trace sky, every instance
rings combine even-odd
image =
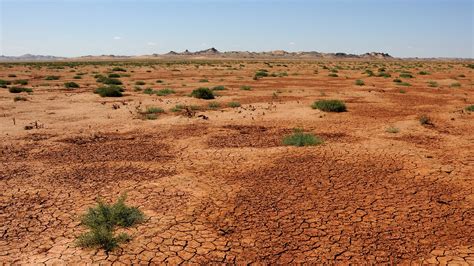
[[[26,53],[59,56],[75,56],[108,54],[123,55],[138,55],[186,50],[194,51],[214,47],[221,51],[266,51],[277,50],[300,51],[339,52],[360,54],[373,51],[385,52],[397,57],[455,57],[474,58],[474,0],[275,0],[135,0],[0,0],[0,55],[18,56]]]

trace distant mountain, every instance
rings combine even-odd
[[[192,59],[305,59],[312,60],[324,59],[359,60],[391,60],[395,59],[399,60],[401,58],[395,58],[387,53],[377,52],[364,53],[360,55],[341,53],[324,53],[313,51],[290,52],[282,50],[266,51],[261,52],[241,51],[231,51],[221,52],[213,47],[208,49],[192,52],[188,50],[181,52],[171,51],[164,54],[159,54],[155,53],[148,55],[129,56],[119,55],[91,55],[76,57],[60,57],[45,55],[37,55],[27,54],[20,56],[0,56],[0,62],[23,62],[71,60],[76,61],[110,60],[157,59],[177,59],[181,58]],[[472,60],[472,59],[450,58],[452,59],[440,58],[424,58],[426,60]],[[422,58],[406,58],[403,60],[417,60]]]
[[[1,55],[0,57],[0,61],[48,61],[65,59],[67,58],[61,57],[52,56],[46,55],[41,55],[23,54],[25,55],[17,56],[7,56]]]

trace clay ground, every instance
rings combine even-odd
[[[33,92],[16,94],[0,87],[0,220],[0,263],[184,263],[207,263],[212,262],[245,263],[419,263],[474,265],[474,114],[464,109],[474,103],[473,70],[463,62],[361,61],[331,62],[288,61],[278,62],[223,61],[137,62],[6,64],[0,65],[0,79],[12,81],[25,78]],[[140,207],[147,217],[147,221],[127,231],[134,239],[108,254],[100,250],[78,248],[74,241],[84,230],[78,219],[99,197],[111,202],[124,192],[128,194],[127,204]],[[103,98],[93,92],[99,85],[93,76],[97,74],[107,75],[117,65],[127,72],[118,72],[126,90],[122,98]],[[296,127],[322,137],[324,144],[311,147],[283,146],[282,141]],[[341,113],[327,113],[310,108],[312,102],[322,99],[339,99],[345,101],[348,111]],[[209,101],[188,97],[193,88],[225,86],[216,99]],[[153,120],[144,119],[140,112],[150,106],[161,107],[166,111]],[[143,94],[145,88],[172,88],[177,93],[164,96]],[[191,106],[198,111],[192,118],[182,112],[169,111],[177,104]],[[258,69],[266,69],[270,73],[285,73],[289,76],[252,79]],[[403,86],[393,81],[403,71],[410,71],[414,78],[400,78],[412,86]],[[391,77],[368,77],[365,71],[370,68],[376,75],[382,67]],[[418,118],[423,115],[430,117],[434,125],[421,125]],[[63,84],[68,81],[78,82],[80,89],[66,89]],[[241,107],[231,108],[226,105],[232,101],[240,102]],[[60,80],[44,80],[48,75],[58,75]],[[221,107],[209,108],[209,102],[219,102]],[[28,101],[14,101],[14,97],[22,95]],[[356,79],[364,80],[365,86],[354,85]],[[398,133],[386,132],[389,127],[398,128]],[[251,86],[251,90],[240,90],[241,85]],[[338,77],[328,76],[334,68]],[[429,87],[429,81],[437,82],[436,87]],[[145,85],[135,85],[136,81],[145,81]]]

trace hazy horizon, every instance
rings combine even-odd
[[[473,58],[473,23],[473,0],[437,0],[433,1],[423,0],[408,1],[404,0],[377,1],[371,0],[351,1],[347,0],[327,1],[282,1],[263,0],[249,1],[212,0],[200,1],[185,0],[175,1],[112,1],[108,0],[86,1],[0,0],[1,17],[0,36],[0,55],[19,56],[24,54],[47,55],[69,57],[92,55],[129,55],[162,54],[173,50],[179,52],[186,50],[196,51],[214,47],[220,51],[261,51],[284,50],[291,52],[303,51],[334,52],[361,54],[368,52],[384,52],[396,57],[450,57]]]

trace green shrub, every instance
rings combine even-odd
[[[30,93],[34,91],[30,88],[15,87],[11,87],[10,89],[9,87],[9,92],[12,93],[18,93],[25,92]]]
[[[471,112],[474,112],[474,105],[469,105],[471,106],[468,106],[464,109]]]
[[[401,78],[413,78],[414,76],[408,73],[402,73],[398,76]]]
[[[48,76],[44,79],[47,80],[59,80],[60,78],[60,76],[59,76],[51,75],[53,76]]]
[[[461,87],[461,84],[457,82],[455,83],[453,83],[449,86],[453,88],[454,87]]]
[[[0,80],[0,87],[4,88],[8,87],[6,86],[11,84],[11,83],[10,81],[4,80]]]
[[[16,80],[12,82],[15,84],[26,85],[28,84],[28,80],[20,79],[22,80]]]
[[[249,86],[245,85],[244,85],[240,87],[240,90],[244,90],[249,91],[253,89]]]
[[[19,96],[15,96],[14,98],[14,102],[21,101],[26,101],[29,100],[25,97]]]
[[[224,86],[220,85],[218,86],[216,86],[212,88],[212,90],[217,91],[227,90]]]
[[[386,132],[391,133],[398,133],[400,130],[397,128],[392,126],[392,127],[387,128],[386,131]]]
[[[103,82],[104,84],[111,85],[122,85],[122,82],[120,80],[113,78],[105,78]]]
[[[126,72],[127,70],[123,68],[119,67],[114,67],[112,70],[112,71],[117,72]]]
[[[111,78],[120,78],[121,77],[120,74],[115,73],[112,73],[108,74],[108,77]]]
[[[438,87],[438,83],[434,81],[429,81],[428,84],[429,87]]]
[[[212,102],[208,104],[208,107],[212,109],[215,109],[220,107],[220,103],[216,102]]]
[[[146,109],[146,113],[150,114],[163,113],[165,112],[163,108],[157,107],[149,107]]]
[[[213,93],[209,88],[205,88],[201,87],[201,88],[196,89],[192,91],[191,96],[197,98],[202,99],[206,99],[206,100],[210,99],[214,99],[215,97]]]
[[[305,133],[300,129],[295,129],[293,134],[284,137],[283,142],[284,145],[299,146],[297,147],[308,146],[313,146],[318,145],[323,143],[323,140],[318,137],[314,135],[309,133]]]
[[[182,111],[185,107],[185,105],[179,104],[176,105],[172,108],[169,110],[172,112],[178,112]]]
[[[269,76],[268,75],[268,71],[266,70],[263,69],[259,70],[255,73],[254,78],[256,80],[261,78]]]
[[[82,76],[78,75],[77,75],[72,78],[74,79],[82,79]]]
[[[421,115],[418,119],[421,125],[433,125],[433,124],[430,118],[426,115]]]
[[[403,86],[411,86],[411,84],[407,82],[400,82],[402,83],[398,83],[398,85]]]
[[[204,83],[209,82],[208,79],[200,79],[199,82]]]
[[[128,207],[125,203],[125,195],[122,195],[117,202],[111,205],[98,200],[97,207],[89,208],[86,214],[82,215],[81,220],[81,224],[90,230],[89,231],[80,235],[76,241],[76,244],[81,247],[94,248],[103,248],[107,253],[117,247],[119,243],[127,241],[131,239],[127,234],[122,233],[117,236],[114,235],[115,228],[119,226],[122,227],[130,227],[144,221],[144,214],[137,207]]]
[[[174,94],[176,92],[172,89],[168,88],[163,88],[165,89],[161,89],[155,92],[157,94],[155,95],[161,96],[165,96],[170,94]]]
[[[425,71],[421,71],[417,74],[422,75],[429,75],[430,73]]]
[[[339,100],[320,100],[315,102],[314,102],[311,107],[314,109],[318,109],[322,111],[329,112],[345,112],[346,110],[346,108],[345,103]]]
[[[380,77],[388,78],[391,77],[391,74],[384,72],[380,72],[375,76]]]
[[[355,85],[362,86],[365,84],[364,81],[363,81],[359,79],[355,81]]]
[[[238,102],[234,101],[230,102],[226,105],[229,107],[234,108],[240,107],[242,105]]]
[[[69,89],[77,88],[81,87],[76,83],[74,82],[68,82],[64,83],[64,86]]]
[[[100,95],[102,97],[121,97],[123,96],[122,92],[125,90],[123,88],[119,86],[112,85],[110,86],[104,87],[100,87],[95,90],[95,93]]]

